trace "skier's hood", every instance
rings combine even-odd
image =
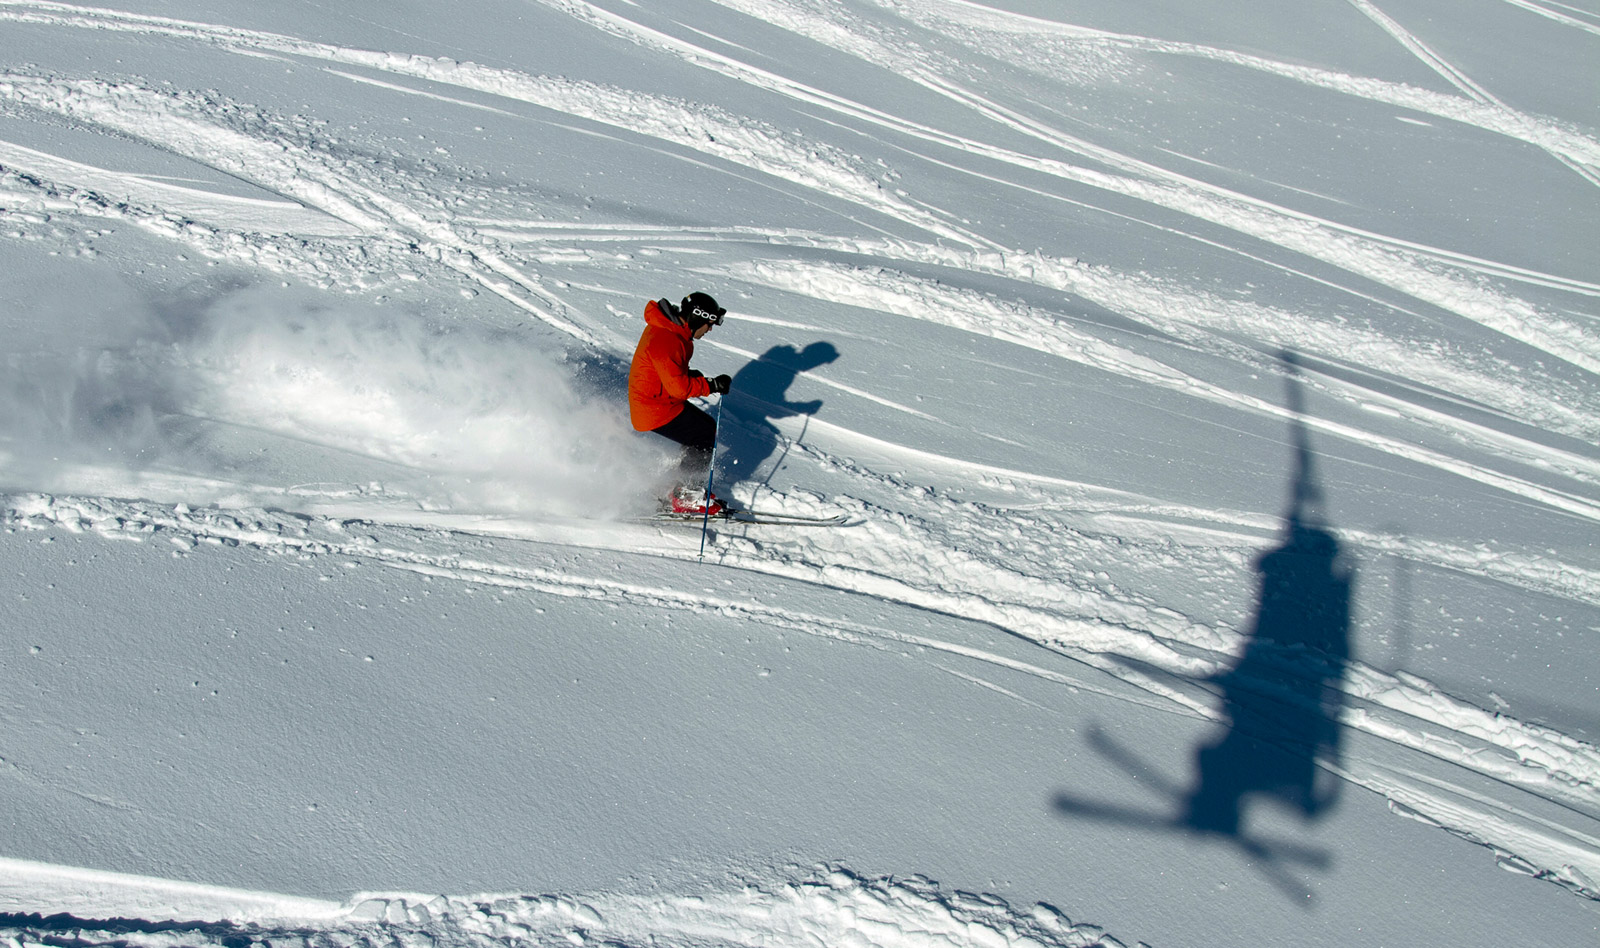
[[[692,333],[684,317],[677,307],[666,299],[652,301],[645,306],[644,316],[648,325],[678,333],[686,337],[692,337]]]

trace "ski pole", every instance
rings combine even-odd
[[[705,492],[702,505],[703,509],[703,518],[699,560],[703,563],[704,553],[709,521],[712,482],[716,452],[717,437],[720,432],[720,421],[725,395],[719,395],[715,423],[715,429],[708,470]]]

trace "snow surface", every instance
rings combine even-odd
[[[981,0],[479,0],[470,4],[152,1],[106,6],[0,0],[0,509],[0,696],[0,928],[8,945],[744,945],[1559,946],[1600,944],[1600,236],[1600,9],[1590,0],[1312,0],[1295,4]],[[644,520],[670,457],[627,426],[622,382],[646,301],[701,288],[731,309],[695,363],[736,377],[722,420],[720,490],[760,509],[848,515],[845,528],[715,526],[702,560],[698,527]]]

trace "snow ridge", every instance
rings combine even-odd
[[[484,895],[465,898],[394,893],[364,893],[323,919],[304,917],[305,901],[278,897],[279,918],[226,915],[197,922],[180,913],[173,922],[93,919],[68,915],[0,914],[0,939],[29,948],[68,941],[86,948],[246,948],[377,948],[447,944],[481,948],[514,944],[601,944],[623,948],[640,948],[667,943],[683,948],[807,948],[817,945],[849,945],[861,948],[938,948],[957,944],[997,948],[1125,948],[1126,944],[1094,925],[1074,923],[1052,906],[1041,903],[1022,911],[995,896],[945,890],[926,878],[867,878],[835,865],[797,873],[792,881],[753,882],[722,892],[646,897],[604,893],[584,895]],[[149,886],[170,890],[170,882],[95,874],[128,894]],[[240,892],[234,898],[272,904],[274,897]]]

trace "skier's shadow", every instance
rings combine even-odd
[[[1341,781],[1330,769],[1339,762],[1344,670],[1350,656],[1349,632],[1352,573],[1341,557],[1340,545],[1328,528],[1302,413],[1296,357],[1286,352],[1290,405],[1294,412],[1295,476],[1283,543],[1256,560],[1259,583],[1255,617],[1241,659],[1231,668],[1205,680],[1218,691],[1226,732],[1196,751],[1194,783],[1187,789],[1168,784],[1161,789],[1174,800],[1174,814],[1160,814],[1058,794],[1054,804],[1058,814],[1211,835],[1230,840],[1254,856],[1269,879],[1306,903],[1309,895],[1279,865],[1288,862],[1325,869],[1328,855],[1315,849],[1251,835],[1245,825],[1245,807],[1252,798],[1263,797],[1283,803],[1309,821],[1323,817],[1335,806]],[[1094,748],[1108,759],[1148,780],[1154,770],[1097,728],[1089,735]]]
[[[790,402],[786,392],[799,374],[836,360],[840,354],[833,344],[819,340],[799,350],[790,345],[775,346],[744,366],[734,377],[730,391],[726,396],[725,415],[719,434],[718,470],[720,484],[730,490],[755,479],[785,441],[772,419],[815,415],[824,403],[819,399],[803,402]],[[767,481],[782,462],[781,457],[766,470]]]

